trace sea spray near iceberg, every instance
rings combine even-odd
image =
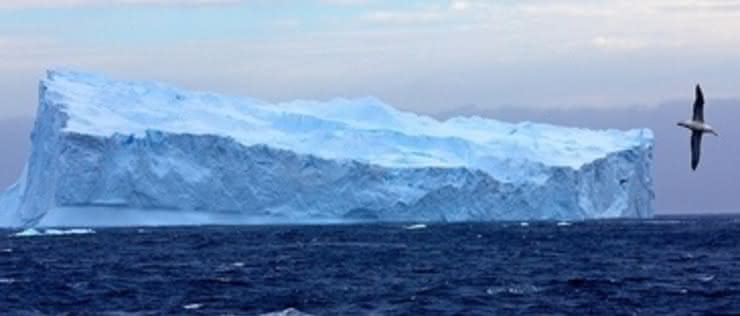
[[[0,220],[4,226],[58,225],[86,226],[86,222],[98,222],[97,216],[105,216],[104,223],[116,225],[116,216],[136,209],[137,215],[127,219],[124,225],[137,225],[135,219],[167,212],[166,219],[183,213],[188,224],[198,224],[198,218],[206,218],[205,223],[243,223],[252,218],[280,222],[364,220],[395,221],[446,221],[554,219],[567,220],[620,217],[650,217],[653,213],[653,184],[651,176],[653,137],[651,130],[597,131],[526,122],[513,124],[475,117],[458,117],[442,121],[396,109],[374,98],[336,99],[327,102],[301,101],[271,104],[258,100],[187,91],[156,82],[111,80],[103,76],[70,71],[49,71],[40,84],[38,111],[32,135],[32,151],[22,177],[0,197]]]

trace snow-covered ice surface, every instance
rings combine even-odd
[[[374,98],[336,99],[325,102],[305,101],[271,104],[253,99],[182,90],[162,83],[142,81],[114,81],[98,75],[69,71],[49,71],[40,84],[38,112],[32,136],[32,152],[22,177],[0,197],[0,224],[15,226],[36,224],[58,209],[76,209],[80,223],[65,221],[66,225],[85,224],[85,219],[96,214],[88,209],[107,209],[106,216],[119,210],[160,211],[226,215],[239,218],[272,218],[285,221],[361,220],[446,221],[512,219],[570,219],[653,216],[651,172],[653,137],[651,130],[587,130],[526,122],[514,124],[476,117],[458,117],[443,121],[398,110]]]

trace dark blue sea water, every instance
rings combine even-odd
[[[643,315],[740,314],[740,217],[674,217],[643,221],[596,221],[559,225],[554,222],[533,222],[524,227],[520,223],[430,224],[425,228],[409,229],[402,224],[372,224],[364,225],[100,228],[93,234],[22,237],[9,237],[14,231],[0,230],[0,314],[43,315],[159,315],[163,314],[256,315],[273,312],[320,315],[461,315],[552,314]]]

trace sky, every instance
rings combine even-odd
[[[701,82],[711,93],[707,98],[729,102],[740,98],[740,0],[519,0],[482,1],[478,0],[295,0],[0,0],[0,121],[12,122],[32,118],[36,110],[37,84],[45,69],[63,66],[104,73],[116,78],[163,80],[188,88],[249,96],[270,101],[375,96],[402,109],[433,115],[473,109],[493,115],[508,109],[519,109],[539,118],[543,112],[588,110],[592,116],[568,124],[583,125],[610,113],[632,109],[655,110],[663,104],[691,101],[694,83]],[[740,206],[726,195],[726,208]],[[15,139],[9,150],[24,151]],[[605,127],[618,123],[604,121]]]

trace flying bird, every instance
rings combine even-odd
[[[704,122],[704,97],[700,86],[697,83],[696,90],[696,98],[693,107],[693,115],[692,119],[679,122],[678,125],[689,129],[692,131],[691,137],[691,166],[692,170],[696,170],[700,159],[702,137],[704,133],[709,133],[718,136],[718,133],[709,125]]]

